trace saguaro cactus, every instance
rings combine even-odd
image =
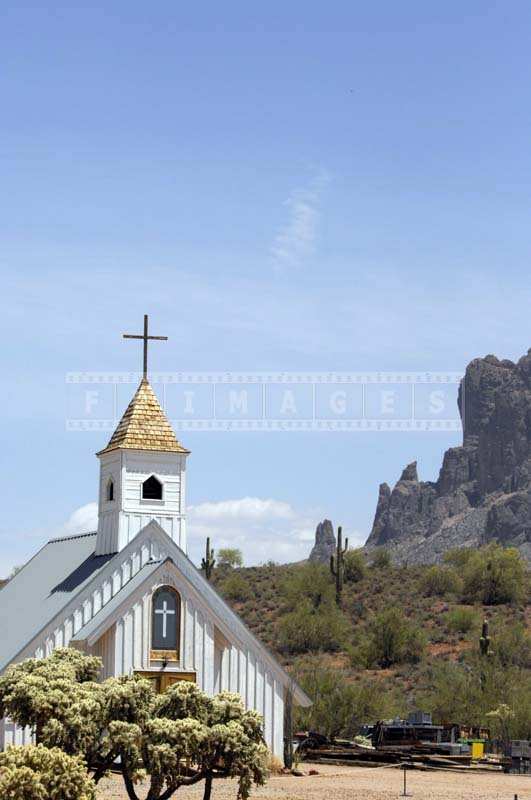
[[[212,573],[214,567],[216,562],[214,556],[214,549],[210,547],[210,538],[207,536],[206,545],[205,557],[202,558],[201,568],[204,572],[207,580],[210,580]]]
[[[482,656],[486,656],[490,655],[491,651],[490,649],[491,639],[489,635],[489,624],[488,619],[485,618],[482,625],[482,630],[480,640],[479,638],[480,653]]]
[[[339,525],[337,536],[336,556],[332,555],[330,557],[330,571],[335,578],[336,588],[336,603],[339,607],[341,603],[341,596],[343,587],[344,575],[344,556],[348,549],[348,538],[345,539],[345,547],[342,546],[342,527]]]

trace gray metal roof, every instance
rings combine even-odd
[[[114,555],[94,556],[96,532],[49,541],[0,591],[0,673],[28,644],[89,582]]]

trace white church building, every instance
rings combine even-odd
[[[0,675],[11,664],[32,657],[45,657],[57,647],[72,646],[103,659],[103,677],[137,674],[152,680],[159,692],[178,680],[192,681],[210,695],[226,689],[240,694],[246,706],[263,714],[265,739],[273,754],[283,756],[284,710],[287,696],[299,705],[310,706],[310,700],[219,595],[187,556],[185,487],[188,450],[180,444],[147,378],[147,344],[149,338],[144,320],[144,339],[144,377],[107,446],[97,454],[100,462],[98,531],[49,541],[0,591]],[[32,732],[15,727],[9,720],[0,720],[0,748],[30,741]]]

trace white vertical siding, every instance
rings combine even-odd
[[[231,645],[230,650],[230,685],[229,687],[231,692],[239,692],[239,680],[238,657],[239,652],[237,648],[233,645]]]
[[[263,717],[264,711],[264,669],[263,665],[259,662],[257,662],[256,667],[256,702],[255,708]]]
[[[254,655],[249,652],[247,662],[247,687],[246,704],[249,709],[256,709],[256,660]]]
[[[150,595],[146,594],[142,599],[142,622],[143,640],[142,663],[142,667],[146,670],[149,666],[149,654],[150,646],[149,642],[150,628],[150,614],[151,604]]]
[[[115,626],[115,675],[124,675],[124,625],[123,620],[119,620]]]
[[[201,612],[196,609],[195,614],[195,643],[194,666],[196,673],[197,684],[199,688],[204,689],[204,622]]]
[[[194,608],[190,600],[188,599],[184,601],[183,624],[185,629],[183,650],[184,666],[186,670],[194,670],[195,627]]]
[[[264,737],[267,745],[273,750],[274,741],[273,732],[273,682],[270,674],[266,672],[264,687]]]
[[[23,728],[16,725],[10,720],[7,718],[0,721],[0,751],[10,746],[16,746],[27,745],[33,743],[34,739],[30,728]]]
[[[143,634],[143,605],[141,601],[135,604],[133,611],[133,667],[136,669],[141,669],[143,665],[144,637]]]
[[[221,662],[221,691],[228,691],[230,688],[230,651],[229,647],[224,647],[222,651]]]
[[[275,679],[274,684],[273,709],[273,736],[272,749],[275,755],[279,757],[283,755],[284,719],[284,695],[283,686]]]
[[[211,620],[207,618],[205,621],[204,632],[204,671],[203,690],[209,694],[214,694],[214,626]]]
[[[247,706],[247,654],[240,650],[239,653],[239,694],[241,695],[243,703]]]

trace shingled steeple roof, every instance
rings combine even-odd
[[[123,415],[107,446],[96,455],[98,455],[121,448],[139,450],[144,450],[168,452],[189,453],[179,442],[147,378],[143,378],[136,392]]]

